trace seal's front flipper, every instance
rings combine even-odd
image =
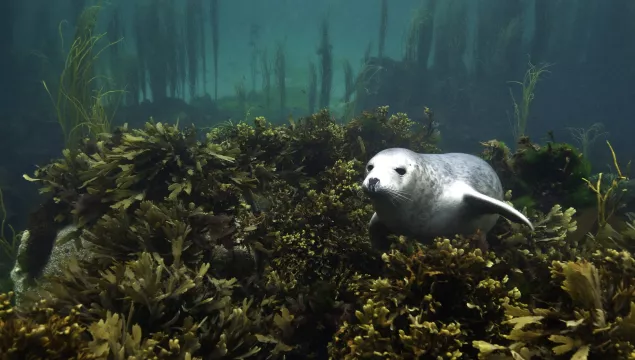
[[[369,231],[370,239],[372,247],[380,251],[387,251],[390,247],[390,242],[388,239],[390,232],[388,228],[382,223],[380,221],[376,213],[374,213],[369,223]]]
[[[462,187],[463,195],[464,200],[469,203],[482,209],[486,212],[499,214],[509,220],[525,224],[534,230],[533,224],[531,222],[526,216],[511,206],[504,202],[485,195],[477,191],[465,183]]]

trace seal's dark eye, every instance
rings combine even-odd
[[[371,171],[374,167],[373,165],[368,165],[367,167],[367,171]]]
[[[400,175],[404,175],[406,173],[406,169],[404,168],[396,168],[395,171]]]

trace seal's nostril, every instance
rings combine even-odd
[[[374,177],[368,179],[368,185],[367,187],[369,192],[375,192],[378,184],[379,184],[379,179]]]

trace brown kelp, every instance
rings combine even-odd
[[[328,108],[330,101],[330,97],[332,85],[333,69],[332,46],[329,35],[329,26],[328,19],[325,17],[321,23],[320,30],[321,38],[317,53],[320,58],[320,82],[319,105],[320,109]]]
[[[381,0],[380,17],[380,23],[378,29],[379,29],[378,40],[378,50],[377,57],[381,59],[384,55],[384,51],[386,35],[387,31],[388,15],[388,0]]]
[[[317,73],[317,69],[315,63],[309,61],[309,76],[307,96],[308,104],[307,103],[309,113],[314,113],[316,105],[317,95],[318,82]]]
[[[201,77],[203,93],[206,93],[207,89],[207,53],[206,49],[207,41],[205,29],[204,10],[204,4],[207,2],[195,2],[196,7],[199,12],[197,21],[199,25],[199,34],[198,36],[200,49],[199,54],[199,60],[201,63],[202,76]]]
[[[286,104],[286,57],[284,44],[281,42],[277,44],[274,62],[274,71],[278,93],[279,99],[279,104],[281,117],[285,116],[284,115]]]
[[[423,69],[423,66],[427,60],[427,50],[429,47],[431,40],[431,27],[433,18],[429,11],[431,11],[430,7],[424,7],[422,6],[413,12],[408,31],[406,35],[404,47],[405,48],[403,61],[412,66],[417,66]]]
[[[260,34],[261,28],[259,24],[252,23],[250,26],[249,36],[250,58],[251,86],[250,94],[255,94],[257,90],[256,86],[256,82],[258,71],[260,54],[261,50],[260,39]]]
[[[247,90],[243,81],[239,81],[235,86],[235,94],[238,106],[237,107],[241,114],[246,116],[247,112]]]
[[[202,1],[198,0],[191,1],[186,4],[185,36],[186,52],[187,54],[189,95],[193,97],[197,95],[196,88],[200,78],[200,71],[201,53],[204,52],[204,47],[201,48],[201,39],[203,25],[201,16],[202,14]]]
[[[264,95],[265,99],[265,105],[266,109],[269,109],[271,104],[271,65],[269,61],[267,49],[263,49],[260,54],[260,59],[262,82],[262,91]]]
[[[147,33],[143,27],[145,17],[144,12],[144,7],[138,2],[135,3],[134,18],[134,30],[135,34],[134,39],[136,51],[138,74],[138,86],[140,93],[140,102],[145,100],[149,97],[147,93],[148,75],[147,68],[149,51],[145,37]]]
[[[107,26],[107,32],[106,32],[109,42],[114,45],[109,46],[112,59],[117,59],[121,52],[121,44],[119,40],[124,37],[124,27],[121,18],[121,11],[119,7],[115,7],[112,11],[112,16]]]
[[[185,94],[182,85],[182,81],[178,80],[186,77],[185,71],[179,68],[179,62],[185,62],[186,53],[181,52],[179,48],[181,30],[176,16],[164,16],[163,19],[165,30],[165,38],[163,38],[163,43],[165,47],[165,59],[167,75],[167,85],[170,97],[174,97]],[[166,14],[172,14],[176,13],[176,1],[165,1],[162,5]],[[187,46],[187,44],[182,46]]]
[[[200,36],[200,27],[196,27],[199,22],[195,15],[191,25],[185,26],[185,16],[179,16],[179,2],[172,0],[162,0],[148,4],[136,3],[135,7],[134,36],[136,55],[138,62],[138,87],[142,94],[142,100],[147,99],[151,93],[153,102],[160,102],[168,97],[185,96],[186,90],[192,86],[188,77],[189,66],[193,67],[193,72],[198,72],[198,53],[194,53],[193,61],[190,63],[188,48],[194,46],[198,48],[198,40]],[[193,86],[196,86],[196,73]],[[146,93],[149,86],[150,94]]]
[[[211,0],[210,7],[210,21],[212,29],[212,44],[214,67],[214,99],[217,100],[218,98],[218,67],[219,45],[219,10],[220,5],[218,0]]]
[[[144,65],[144,71],[147,71],[147,81],[152,96],[152,100],[156,102],[167,98],[168,75],[169,73],[167,67],[169,63],[162,59],[170,59],[167,55],[168,50],[164,41],[167,36],[166,29],[163,25],[163,7],[156,4],[139,6],[138,9],[140,24],[144,24],[136,27],[137,31],[136,36],[141,38],[136,43],[142,47],[138,51],[144,54],[141,59],[145,61]]]
[[[344,102],[347,103],[349,102],[355,90],[355,77],[353,73],[353,69],[349,61],[345,60],[342,65],[343,65],[344,78],[345,88],[345,93],[343,99]]]

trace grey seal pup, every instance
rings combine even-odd
[[[503,201],[504,192],[500,179],[493,168],[484,160],[476,156],[463,153],[429,154],[420,154],[404,148],[389,148],[376,154],[366,165],[366,175],[361,188],[370,198],[375,211],[369,223],[370,238],[374,247],[385,250],[390,246],[386,238],[390,233],[412,237],[427,242],[438,236],[453,237],[458,234],[465,235],[480,234],[482,240],[486,245],[485,236],[493,227],[501,215],[512,221],[523,223],[534,229],[530,220],[517,210]]]

